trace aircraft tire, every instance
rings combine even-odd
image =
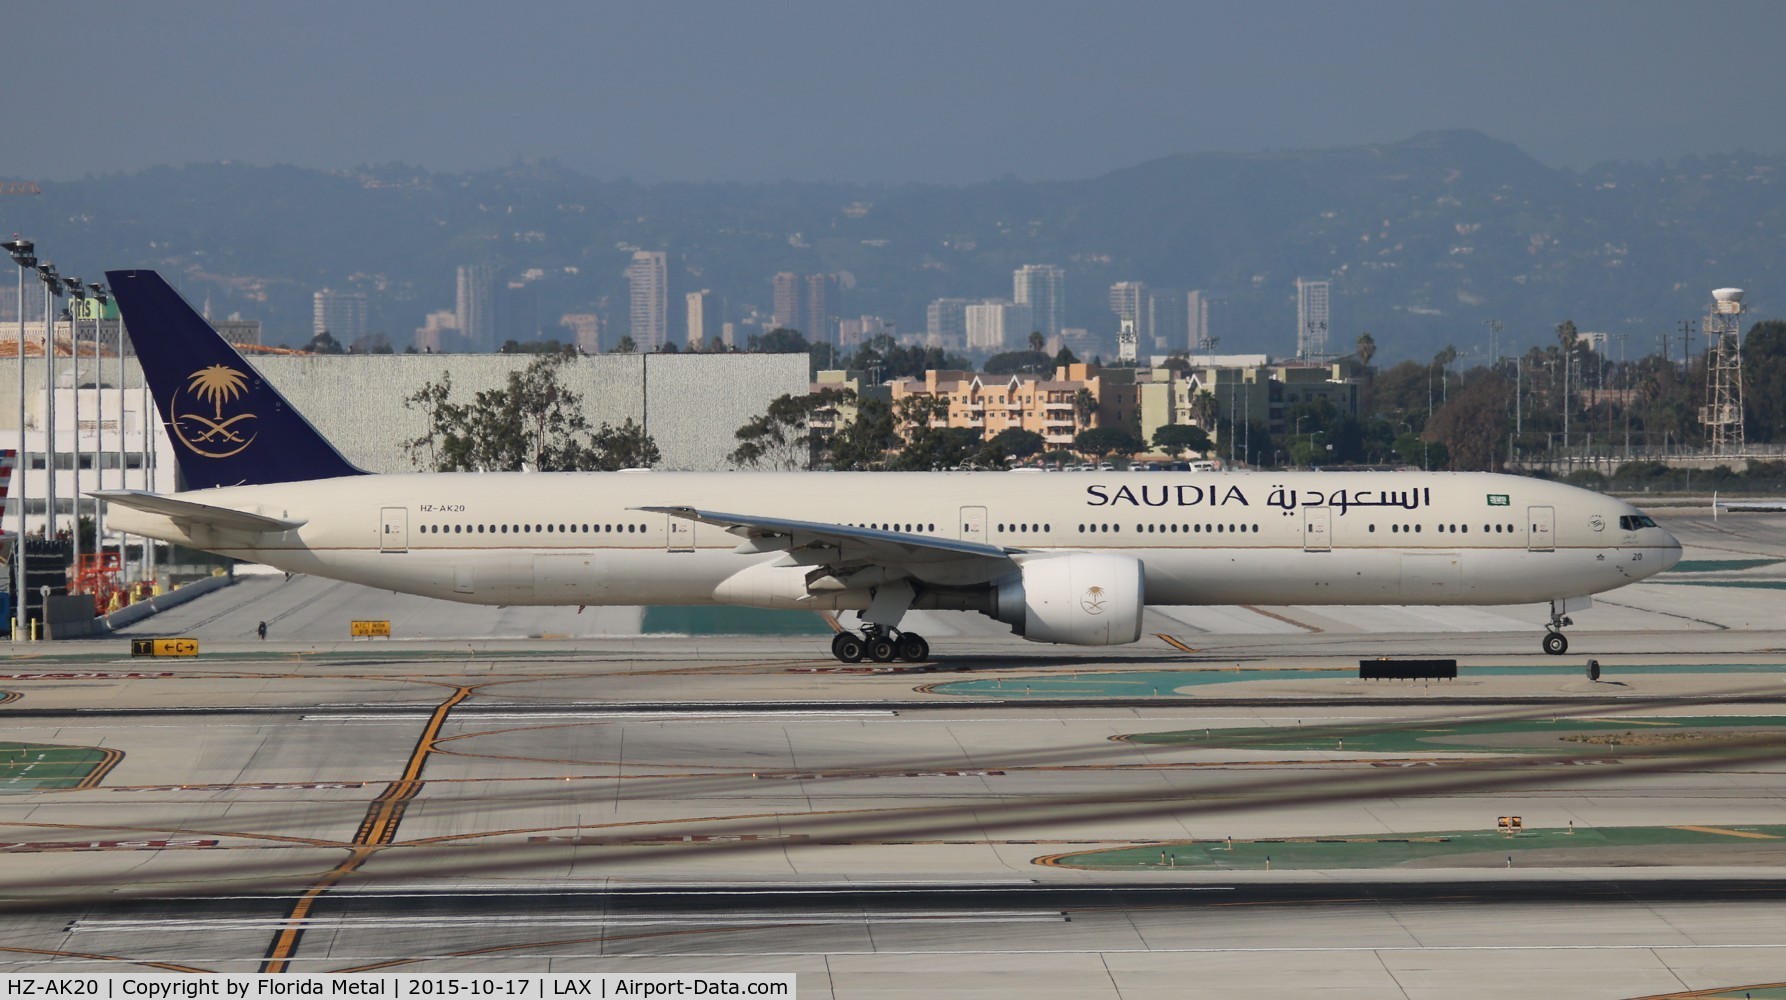
[[[842,650],[842,645],[846,639],[854,637],[850,632],[840,632],[834,635],[831,644],[831,652],[834,657],[840,660],[844,658]]]
[[[1568,641],[1565,635],[1559,632],[1550,632],[1543,639],[1543,648],[1546,653],[1552,655],[1564,655],[1568,649]]]
[[[897,657],[897,649],[893,640],[883,637],[870,640],[867,645],[867,654],[869,658],[878,663],[885,663],[890,662]]]
[[[841,633],[833,642],[833,653],[839,661],[846,663],[856,663],[862,660],[866,651],[865,644],[861,638],[851,633]]]
[[[910,662],[919,662],[929,659],[929,647],[927,641],[915,633],[902,633],[898,643],[898,654],[901,659]]]

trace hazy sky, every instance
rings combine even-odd
[[[1087,176],[1173,152],[1315,147],[1398,140],[1428,128],[1474,128],[1515,143],[1547,164],[1582,167],[1610,158],[1671,158],[1693,151],[1785,151],[1786,2],[1243,2],[781,2],[249,2],[57,3],[0,0],[0,179],[58,180],[161,164],[225,160],[331,168],[401,161],[439,171],[498,166],[519,158],[549,158],[604,177],[712,180],[810,179],[971,181],[1007,174],[1033,179]]]

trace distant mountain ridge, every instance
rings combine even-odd
[[[1556,322],[1630,335],[1629,353],[1653,350],[1657,337],[1704,311],[1712,287],[1748,287],[1759,316],[1774,316],[1786,250],[1778,236],[1786,219],[1785,158],[1737,152],[1698,156],[1667,164],[1610,163],[1580,173],[1546,167],[1512,145],[1472,131],[1440,131],[1395,142],[1316,150],[1170,156],[1079,181],[1028,182],[1009,178],[962,186],[835,184],[650,184],[592,179],[552,163],[520,163],[501,170],[446,175],[400,165],[336,172],[223,163],[168,167],[45,186],[43,196],[5,199],[0,228],[35,238],[42,253],[72,272],[133,265],[161,267],[214,312],[262,319],[271,342],[300,343],[310,335],[310,293],[324,286],[368,292],[374,325],[402,349],[429,311],[453,308],[455,265],[488,260],[516,276],[536,270],[539,312],[549,337],[560,313],[597,311],[607,317],[610,342],[626,331],[627,287],[621,273],[633,248],[669,250],[686,268],[685,287],[715,289],[733,310],[771,307],[770,277],[778,271],[846,273],[839,316],[883,315],[904,331],[923,329],[925,306],[935,297],[1009,297],[1012,270],[1026,263],[1056,263],[1068,268],[1068,324],[1114,332],[1105,292],[1117,280],[1204,291],[1223,303],[1217,322],[1221,350],[1289,352],[1295,346],[1294,278],[1327,277],[1333,281],[1333,350],[1348,351],[1359,332],[1371,330],[1384,360],[1428,357],[1446,344],[1486,351],[1485,321],[1500,320],[1511,343],[1546,343]]]

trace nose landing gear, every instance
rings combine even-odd
[[[1561,631],[1563,627],[1573,625],[1572,619],[1561,614],[1553,605],[1551,619],[1546,625],[1547,633],[1542,642],[1543,651],[1551,655],[1561,655],[1567,652],[1569,644],[1567,638]]]
[[[831,649],[833,656],[843,663],[856,663],[866,658],[878,663],[892,662],[897,659],[909,662],[919,662],[929,658],[929,645],[920,635],[866,622],[861,628],[859,633],[846,631],[838,632],[832,640]]]

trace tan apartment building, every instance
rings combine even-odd
[[[1052,378],[1031,374],[996,375],[963,371],[928,371],[922,379],[908,377],[890,382],[893,403],[922,396],[942,401],[947,426],[976,429],[988,441],[1006,429],[1019,428],[1040,434],[1050,449],[1069,449],[1076,434],[1088,428],[1118,424],[1133,417],[1136,407],[1134,387],[1108,377],[1113,373],[1085,363],[1057,367]],[[1090,394],[1082,405],[1080,392]]]

